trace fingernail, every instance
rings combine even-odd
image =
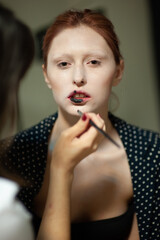
[[[88,116],[84,113],[82,116],[82,120],[85,121],[86,121],[87,117]]]

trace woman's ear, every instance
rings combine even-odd
[[[43,63],[42,67],[44,78],[46,83],[48,87],[48,88],[52,89],[52,87],[48,78],[45,66],[44,65]]]
[[[121,59],[119,65],[117,65],[116,73],[115,74],[115,78],[113,79],[112,86],[117,86],[120,82],[122,78],[124,70],[124,61],[125,60]]]

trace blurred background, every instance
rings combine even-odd
[[[34,62],[21,85],[19,96],[20,104],[20,119],[17,131],[27,128],[35,124],[39,121],[56,111],[56,105],[53,99],[52,94],[45,84],[41,67],[42,63],[40,48],[45,30],[53,21],[58,14],[70,8],[74,8],[81,9],[88,8],[101,11],[113,22],[117,34],[120,40],[120,48],[125,61],[125,70],[123,79],[120,85],[113,90],[119,100],[118,107],[114,97],[110,107],[116,115],[135,125],[156,131],[160,131],[160,98],[159,93],[160,77],[158,59],[160,55],[160,49],[159,45],[160,39],[158,39],[160,26],[159,17],[159,1],[141,0],[93,0],[26,0],[1,0],[1,3],[8,7],[24,22],[31,28],[35,39],[36,49],[36,54]]]

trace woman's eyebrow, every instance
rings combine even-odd
[[[89,52],[82,54],[83,58],[96,57],[94,58],[106,59],[108,57],[107,53],[105,53],[94,51],[96,52],[92,51],[90,52]],[[73,55],[68,53],[63,53],[65,54],[56,54],[52,56],[52,60],[55,61],[62,60],[60,59],[67,58],[74,58],[74,57]]]
[[[57,55],[53,55],[52,58],[54,60],[58,60],[62,58],[71,58],[73,56],[70,54],[55,54]]]
[[[87,58],[93,58],[102,59],[106,59],[109,57],[105,54],[106,55],[102,54],[95,54],[91,53],[93,54],[88,54],[84,57]]]
[[[107,55],[108,54],[104,52],[92,51],[87,53],[84,55],[89,56],[93,56],[102,57],[106,57]]]

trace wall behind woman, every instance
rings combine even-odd
[[[120,47],[125,60],[125,70],[123,79],[120,85],[114,89],[114,91],[118,97],[120,104],[115,114],[133,124],[139,125],[139,126],[157,131],[160,131],[159,118],[159,112],[158,89],[154,60],[150,13],[148,2],[145,0],[123,0],[119,1],[115,0],[101,0],[97,1],[91,0],[68,0],[62,1],[54,0],[13,0],[2,0],[0,1],[13,10],[20,19],[29,25],[35,35],[39,30],[44,28],[49,25],[58,14],[69,8],[76,8],[81,9],[85,8],[98,9],[103,9],[104,13],[109,17],[115,26],[116,31],[120,39],[121,44]],[[36,58],[20,88],[20,122],[18,130],[26,128],[36,123],[40,120],[56,111],[56,104],[54,103],[51,91],[45,85],[41,68],[42,62]]]

